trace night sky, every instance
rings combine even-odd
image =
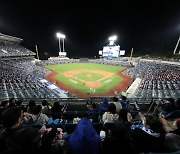
[[[154,2],[150,1],[138,2],[124,1],[104,1],[100,3],[99,1],[67,1],[60,0],[58,1],[41,1],[41,2],[30,0],[32,1],[13,1],[8,0],[0,2],[0,33],[21,38],[23,39],[22,45],[35,52],[35,45],[37,45],[39,51],[40,59],[46,59],[51,56],[58,56],[59,49],[58,44],[58,39],[56,36],[56,32],[60,32],[66,35],[65,42],[65,51],[67,52],[67,56],[71,58],[86,57],[91,57],[98,56],[99,50],[102,50],[109,42],[108,38],[113,35],[117,35],[117,40],[114,42],[121,47],[121,50],[125,50],[127,55],[129,55],[132,48],[134,49],[134,54],[150,52],[173,52],[179,36],[180,36],[180,1],[161,2],[157,1]]]

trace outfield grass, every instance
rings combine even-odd
[[[116,73],[125,69],[125,67],[108,65],[101,64],[87,63],[69,63],[71,64],[49,65],[45,66],[47,69],[52,70],[57,72],[58,74],[56,77],[55,75],[55,79],[60,81],[65,84],[72,87],[73,88],[85,93],[90,93],[94,94],[107,92],[112,88],[123,80],[121,77],[116,74]],[[99,84],[97,87],[91,88],[88,86],[84,85],[84,82],[94,82],[98,80]],[[68,77],[63,74],[64,72],[71,71],[69,72],[76,71],[80,71],[78,70],[83,70],[83,71],[73,75],[72,77]],[[108,77],[103,74],[103,72],[99,73],[93,71],[100,71],[109,72],[113,74],[111,77]]]

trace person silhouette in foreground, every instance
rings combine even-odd
[[[38,151],[41,138],[41,135],[38,128],[26,127],[24,127],[20,124],[22,124],[24,114],[22,110],[18,107],[10,107],[12,108],[8,108],[1,113],[2,120],[2,124],[3,128],[0,131],[0,153],[7,153],[30,154],[34,153],[35,154],[40,152]]]
[[[57,126],[53,124],[49,124],[47,128],[45,125],[40,130],[40,131],[43,135],[42,136],[40,151],[41,153],[46,154],[61,154],[59,153],[65,154],[67,153],[69,148],[68,149],[68,145],[67,143],[63,138],[63,131],[62,129],[57,127]]]
[[[137,127],[131,127],[131,129],[128,133],[131,139],[132,143],[137,151],[138,153],[145,152],[159,152],[162,150],[162,146],[164,143],[165,137],[165,133],[166,133],[164,129],[163,125],[158,117],[157,117],[153,115],[148,115],[145,117],[144,124],[140,125]]]
[[[73,133],[71,134],[66,138],[69,142],[69,147],[71,152],[69,153],[78,154],[98,154],[100,152],[100,148],[101,140],[99,135],[98,135],[91,122],[88,118],[82,118],[78,123]]]
[[[165,141],[164,144],[164,148],[165,152],[175,152],[180,153],[180,118],[174,120],[173,125],[172,127],[167,120],[165,118],[161,117],[160,119],[163,124],[164,127],[166,131]]]
[[[127,130],[121,122],[116,122],[111,129],[112,130],[106,131],[104,140],[102,140],[102,154],[111,154],[120,153],[122,152],[124,154],[134,154],[135,152],[131,146],[130,141],[127,134]],[[102,131],[101,132],[102,134]]]

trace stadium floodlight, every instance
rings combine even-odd
[[[109,45],[114,45],[114,42],[117,38],[117,36],[111,36],[110,38],[109,36],[109,41],[110,41]]]
[[[60,40],[62,37],[63,41],[63,53],[64,51],[64,41],[65,35],[60,33],[56,33],[56,35],[59,40],[59,52],[61,52],[61,47]]]
[[[117,38],[117,36],[111,36],[110,38],[109,36],[109,41],[115,41]]]

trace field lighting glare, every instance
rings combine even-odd
[[[111,36],[113,37],[109,37],[109,41],[115,41],[117,38],[117,36]]]
[[[110,38],[109,36],[109,41],[110,41],[109,45],[114,45],[114,42],[117,38],[117,36],[111,36]]]
[[[60,38],[65,38],[65,35],[61,34],[62,33],[57,33],[57,37]]]

